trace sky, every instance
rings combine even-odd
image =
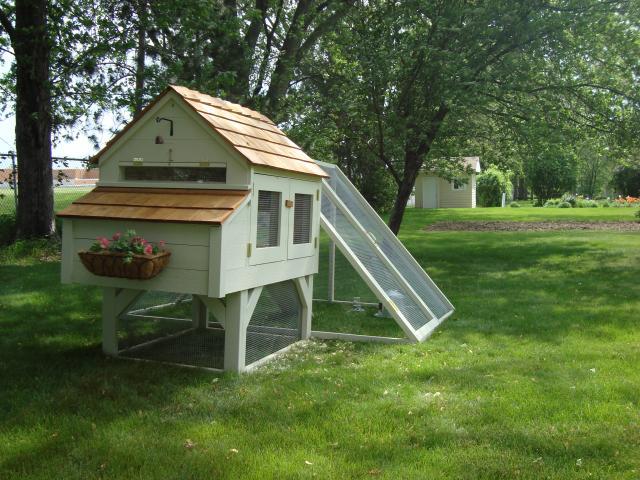
[[[82,132],[78,131],[73,135],[77,138],[72,141],[62,140],[57,142],[55,138],[52,153],[53,157],[60,157],[83,158],[90,156],[98,151]],[[6,112],[8,114],[7,118],[0,119],[0,153],[6,153],[10,151],[16,152],[15,141],[15,117],[13,114],[14,106],[10,105]],[[100,148],[110,139],[112,135],[108,130],[114,126],[115,121],[113,115],[105,114],[105,132],[93,132],[99,137]],[[4,51],[2,58],[2,63],[0,63],[0,75],[4,74],[10,67],[12,60],[12,55]],[[5,168],[11,164],[10,160],[0,158],[0,168]]]

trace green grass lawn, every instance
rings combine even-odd
[[[423,225],[442,220],[543,220],[548,219],[633,220],[633,209],[504,209],[408,211],[400,237],[458,309],[426,343],[393,345],[314,341],[255,373],[240,377],[106,358],[100,352],[100,293],[95,287],[59,285],[59,261],[15,248],[0,252],[0,479],[105,478],[209,479],[214,478],[487,478],[609,478],[636,479],[640,477],[640,238],[637,233],[589,232],[422,232]],[[345,307],[317,306],[315,322],[331,325],[369,321],[351,316]],[[371,325],[380,335],[388,332],[382,322]]]
[[[74,186],[70,187],[54,187],[54,208],[56,212],[61,210],[70,204],[79,197],[87,193],[95,187],[92,186]],[[0,189],[0,215],[11,215],[15,214],[15,202],[13,194],[13,191],[7,188]]]

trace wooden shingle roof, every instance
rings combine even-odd
[[[221,224],[240,206],[250,191],[233,190],[136,188],[126,187],[97,187],[58,213],[58,217],[153,221],[160,221],[178,223]]]
[[[301,148],[292,141],[269,119],[260,113],[239,105],[180,86],[171,85],[161,94],[131,122],[109,142],[95,157],[96,161],[108,149],[161,98],[169,92],[174,92],[237,152],[253,165],[259,165],[294,172],[324,177],[328,176],[316,162],[303,152]]]

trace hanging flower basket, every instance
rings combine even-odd
[[[135,231],[128,231],[124,236],[119,233],[114,234],[111,240],[100,236],[88,251],[80,251],[78,254],[84,266],[94,275],[144,280],[150,279],[158,275],[168,263],[171,253],[165,250],[163,241],[156,244],[147,241],[143,238],[136,235]]]
[[[80,251],[78,254],[84,266],[93,274],[103,276],[116,277],[143,280],[152,278],[158,275],[164,268],[168,264],[171,253],[167,251],[162,252],[155,255],[135,255],[129,256],[125,253]]]

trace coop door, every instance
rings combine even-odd
[[[319,205],[319,185],[316,183],[300,181],[292,182],[289,194],[289,199],[294,203],[289,209],[289,217],[288,258],[292,259],[311,256],[314,255],[317,246]]]
[[[287,256],[287,246],[289,213],[284,201],[288,198],[289,189],[288,180],[284,178],[262,175],[255,175],[251,213],[251,225],[252,237],[250,259],[250,264],[254,265],[285,260]]]

